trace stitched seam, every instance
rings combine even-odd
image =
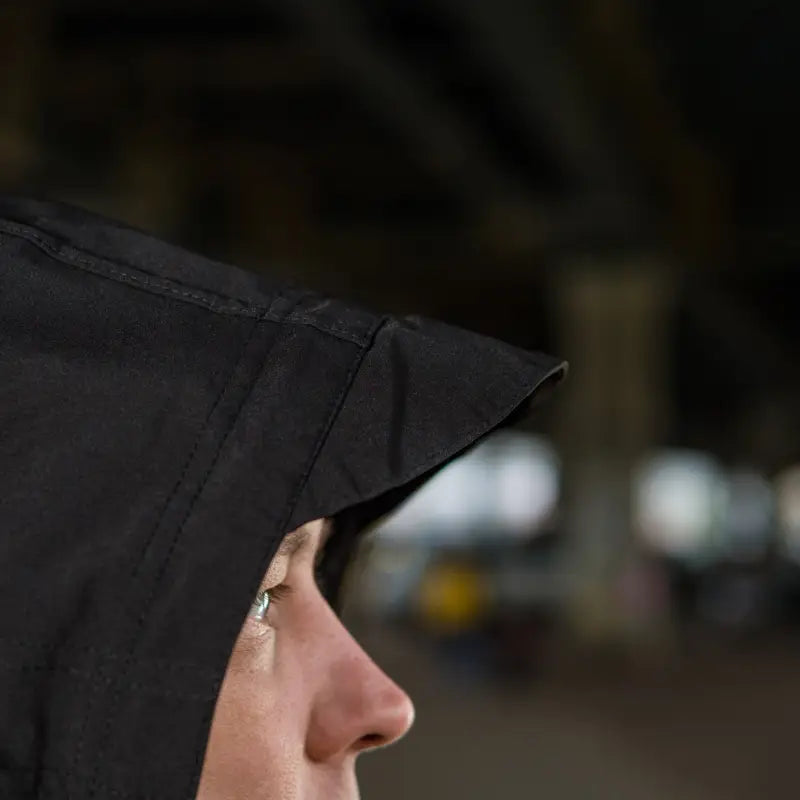
[[[146,553],[150,547],[158,531],[164,516],[174,497],[183,484],[187,473],[193,462],[198,449],[208,428],[209,423],[221,401],[227,394],[236,373],[258,328],[258,322],[253,324],[236,362],[232,364],[230,372],[221,391],[215,400],[202,427],[198,433],[191,450],[186,458],[180,475],[173,485],[172,490],[164,501],[160,512],[150,534],[144,542],[136,558],[134,567],[131,573],[131,578],[135,578],[140,568]],[[137,633],[144,619],[140,615],[136,629]],[[193,506],[196,496],[190,502],[190,511]],[[229,431],[226,431],[222,441],[226,439]],[[181,526],[186,522],[184,518]]]
[[[206,289],[201,290],[175,279],[156,276],[142,268],[95,255],[70,244],[63,244],[57,247],[41,237],[33,230],[5,220],[0,220],[0,230],[29,242],[59,262],[117,282],[126,284],[158,296],[171,296],[175,299],[205,308],[215,313],[232,316],[247,316],[276,321],[306,325],[338,338],[344,339],[360,345],[364,345],[364,339],[348,329],[332,325],[325,325],[301,312],[280,315],[273,312],[272,308],[279,299],[289,299],[285,293],[277,292],[269,307],[248,304],[239,299]],[[121,270],[119,265],[152,276],[148,278]],[[231,305],[217,305],[214,298],[230,301]],[[185,291],[175,287],[188,287],[195,291]]]
[[[138,266],[130,265],[123,261],[115,262],[108,258],[92,254],[71,244],[63,243],[59,247],[40,236],[32,230],[4,220],[0,220],[0,228],[10,235],[21,238],[38,247],[48,254],[70,265],[85,267],[95,274],[138,284],[146,288],[160,289],[188,299],[195,300],[221,313],[256,315],[264,311],[265,307],[246,303],[238,299],[205,288],[200,292],[197,288],[173,278],[167,279]],[[218,298],[235,304],[230,306],[216,306],[210,298]],[[147,278],[123,271],[118,266],[144,273]],[[181,291],[175,286],[198,290],[196,291]],[[279,294],[275,298],[283,296]]]
[[[256,381],[255,376],[243,396],[224,433],[220,438],[212,460],[189,503],[188,507],[181,523],[174,534],[170,547],[160,566],[151,589],[145,601],[130,639],[129,648],[116,675],[118,677],[127,675],[133,660],[133,653],[136,641],[175,547],[194,508],[195,503],[206,483],[215,465],[224,445],[240,414],[245,402]],[[98,693],[96,684],[91,699],[87,704],[87,709],[83,718],[82,732],[71,761],[72,769],[82,758],[87,724]],[[120,691],[118,690],[112,695],[110,708],[105,717],[105,735],[103,741],[107,739],[114,715],[118,706]],[[89,798],[95,795],[94,789],[102,753],[96,755],[95,765],[89,777]],[[237,366],[244,358],[250,343],[260,326],[255,322],[237,361]],[[236,368],[234,367],[215,405],[230,388]],[[153,536],[160,525],[168,506],[165,505],[155,525]],[[198,437],[198,442],[208,427],[208,418]],[[186,469],[186,464],[180,480],[173,489],[172,496],[183,479]],[[187,461],[187,465],[191,460],[197,448],[197,441]],[[274,346],[274,341],[267,350],[268,354]]]
[[[373,328],[373,332],[368,345],[363,346],[350,368],[343,385],[326,423],[319,437],[293,494],[290,498],[286,515],[282,522],[281,529],[288,523],[316,460],[339,414],[350,391],[353,382],[364,360],[380,330],[389,322],[389,318],[384,315]]]
[[[367,344],[363,345],[361,350],[353,362],[343,384],[340,392],[333,404],[327,420],[320,433],[303,471],[287,503],[279,530],[284,530],[293,513],[307,480],[320,452],[349,393],[356,376],[367,354],[370,350],[378,333],[391,319],[387,316],[383,316],[376,321]],[[202,737],[195,741],[194,749],[197,754],[191,779],[200,772],[202,753],[204,751]],[[200,735],[205,737],[214,709],[212,708],[210,714],[205,717],[200,727]],[[149,798],[142,798],[139,800],[149,800]]]
[[[223,448],[258,380],[269,357],[277,342],[277,337],[268,345],[259,369],[255,371],[223,436],[220,437],[215,453],[192,497],[182,521],[173,536],[168,550],[160,565],[151,589],[138,618],[136,627],[132,635],[129,653],[120,670],[123,676],[128,674],[133,658],[133,651],[138,637],[176,546],[180,540],[186,524],[192,513],[195,505],[216,465]],[[118,689],[112,696],[110,710],[106,717],[105,731],[102,741],[107,741],[121,693]],[[101,752],[95,762],[95,766],[89,778],[88,791],[88,798],[95,796],[95,784],[97,777],[98,765],[102,760]],[[240,360],[244,357],[250,342],[259,326],[257,322],[247,342],[243,348]],[[212,688],[216,691],[217,681],[215,681]]]

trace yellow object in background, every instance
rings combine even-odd
[[[431,568],[426,574],[421,582],[418,600],[418,606],[425,625],[441,633],[456,633],[472,629],[483,617],[488,606],[489,596],[485,579],[479,571],[470,565],[461,563],[442,563]]]

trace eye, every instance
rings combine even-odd
[[[260,591],[255,600],[252,606],[251,615],[258,619],[264,619],[269,608],[291,592],[291,588],[287,585],[281,584],[276,586]]]

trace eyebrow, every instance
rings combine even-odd
[[[291,557],[306,546],[311,538],[311,534],[308,528],[301,528],[288,533],[283,539],[276,553],[276,557]],[[324,547],[329,537],[332,532],[333,522],[331,518],[325,518],[320,537],[320,550]]]

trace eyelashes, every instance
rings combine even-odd
[[[261,620],[265,620],[268,609],[288,596],[294,591],[293,587],[285,583],[281,583],[269,588],[263,588],[258,594],[251,608],[251,616]],[[314,576],[317,587],[325,594],[324,587],[326,575],[322,569],[321,562],[315,566]]]
[[[293,587],[284,583],[282,583],[264,590],[269,599],[267,606],[268,607],[286,597],[294,591]],[[315,568],[315,581],[318,587],[323,590],[326,576],[320,565]]]
[[[280,600],[284,598],[292,592],[292,587],[286,584],[279,584],[268,589],[267,592],[269,599],[269,605],[280,602]]]
[[[268,610],[274,603],[278,602],[293,590],[287,584],[279,584],[273,587],[262,589],[258,594],[251,607],[251,616],[263,621]]]

